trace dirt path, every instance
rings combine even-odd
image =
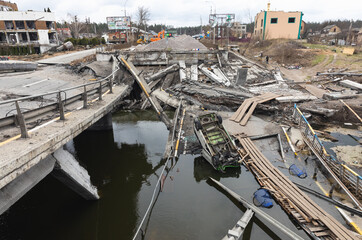
[[[327,55],[325,59],[320,63],[315,66],[311,67],[307,67],[300,69],[287,69],[283,67],[280,68],[280,69],[284,76],[288,79],[293,80],[296,82],[302,82],[308,80],[313,76],[315,76],[317,72],[321,72],[323,71],[335,62],[337,58],[337,53],[333,54],[333,61],[330,63],[328,63],[329,59],[329,55]]]

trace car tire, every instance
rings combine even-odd
[[[196,118],[194,122],[195,126],[195,127],[197,131],[201,130],[202,127],[200,121],[197,119]]]
[[[217,117],[219,124],[222,124],[222,117],[219,115],[217,115]]]

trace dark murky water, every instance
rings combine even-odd
[[[0,239],[131,239],[148,206],[155,185],[164,163],[161,159],[167,139],[168,132],[163,123],[159,122],[153,112],[119,112],[113,115],[113,131],[85,132],[76,138],[69,146],[83,166],[87,168],[93,183],[98,187],[101,197],[100,201],[86,201],[50,175],[42,181],[19,201],[6,213],[0,218]],[[235,225],[245,210],[240,204],[234,202],[206,180],[210,175],[251,202],[253,194],[259,187],[252,174],[244,168],[232,169],[225,174],[218,173],[199,156],[182,155],[168,175],[163,191],[157,195],[157,201],[143,227],[145,239],[221,239]],[[279,231],[254,217],[244,234],[243,239],[287,239]],[[272,209],[262,209],[304,238],[309,239],[302,230],[298,230],[279,206],[275,204]],[[288,176],[287,164],[277,161],[281,158],[276,151],[278,147],[276,140],[268,143],[262,150],[274,164],[280,166],[282,172]],[[334,207],[312,197],[319,204],[325,206],[329,212],[335,211]],[[312,185],[313,181],[309,177],[305,180]],[[301,182],[302,180],[292,177],[294,181]],[[313,165],[306,170],[312,171]]]

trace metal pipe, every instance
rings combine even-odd
[[[256,207],[252,204],[248,202],[243,198],[222,184],[218,181],[210,177],[208,178],[211,180],[220,187],[224,190],[231,196],[244,205],[244,207],[248,208],[255,212],[256,215],[261,218],[268,222],[279,229],[281,231],[292,239],[295,240],[295,239],[302,240],[303,238],[298,235],[278,221],[258,208]]]

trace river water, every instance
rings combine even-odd
[[[30,191],[0,218],[0,239],[90,239],[132,239],[135,232],[148,206],[155,185],[164,164],[162,158],[168,135],[165,125],[157,119],[152,111],[119,111],[113,115],[113,130],[105,131],[85,131],[66,146],[88,171],[94,184],[98,187],[101,199],[97,201],[86,201],[53,177],[49,175]],[[245,208],[227,196],[207,180],[210,175],[251,202],[253,194],[259,187],[253,175],[244,168],[238,169],[228,169],[226,174],[218,173],[198,155],[181,155],[168,175],[162,192],[158,192],[156,203],[152,207],[150,217],[146,219],[142,233],[137,239],[198,239],[221,239],[232,228],[245,212]],[[277,229],[269,224],[263,224],[263,220],[254,217],[245,232],[242,239],[287,239]],[[262,210],[268,213],[304,238],[309,239],[303,230],[298,230],[280,206],[274,203],[274,207]],[[273,154],[273,149],[264,149],[267,154]],[[332,211],[334,206],[325,206]],[[326,204],[317,199],[317,203]],[[286,174],[288,170],[282,169]]]

